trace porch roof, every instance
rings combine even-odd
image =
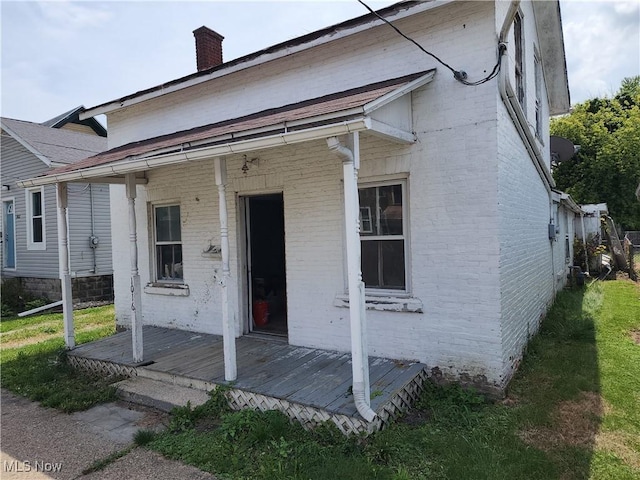
[[[149,169],[201,159],[297,143],[365,130],[400,142],[409,143],[415,141],[414,133],[405,130],[401,116],[410,115],[410,101],[403,110],[393,109],[383,114],[383,107],[405,96],[415,89],[431,81],[436,69],[421,72],[311,99],[301,102],[262,111],[249,115],[131,143],[111,149],[75,163],[51,170],[44,175],[20,182],[20,186],[27,187],[73,181],[100,181],[108,178],[117,179],[127,173],[142,172]]]

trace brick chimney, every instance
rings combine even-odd
[[[200,71],[219,65],[223,63],[222,56],[222,42],[224,38],[223,36],[205,26],[203,26],[193,31],[194,37],[195,36],[197,68]]]

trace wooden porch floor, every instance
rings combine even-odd
[[[178,377],[204,384],[229,385],[243,398],[255,396],[246,406],[255,406],[256,399],[268,399],[281,405],[304,407],[322,412],[321,416],[358,417],[351,393],[351,354],[287,345],[283,340],[267,339],[256,336],[244,336],[236,339],[238,379],[230,384],[224,380],[223,345],[221,336],[148,326],[144,326],[143,333],[145,363],[134,365],[132,356],[131,333],[127,331],[93,342],[79,346],[69,352],[72,363],[80,363],[85,360],[122,367],[128,374],[146,376],[153,374]],[[378,415],[381,422],[385,423],[406,408],[419,392],[426,377],[424,364],[371,357],[370,361],[371,407]]]

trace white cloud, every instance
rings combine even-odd
[[[622,78],[640,74],[640,37],[638,17],[640,10],[636,2],[584,2],[573,1],[562,3],[565,43],[572,103],[577,103],[596,96],[611,95],[618,89]]]
[[[49,2],[39,1],[38,5],[42,13],[44,22],[57,28],[69,30],[84,29],[100,25],[111,18],[111,14],[100,4],[86,2],[80,3],[67,1]]]

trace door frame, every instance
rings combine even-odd
[[[273,195],[282,195],[284,212],[284,193],[282,189],[275,189],[256,192],[237,193],[238,223],[237,229],[238,233],[237,241],[238,243],[240,281],[238,286],[240,313],[242,325],[242,334],[245,335],[253,332],[253,317],[251,305],[252,291],[252,285],[249,279],[251,274],[250,267],[251,258],[250,243],[250,220],[249,199],[259,197]],[[286,235],[285,237],[285,258],[286,256]],[[285,283],[286,281],[286,266],[285,268]]]
[[[17,225],[16,220],[17,217],[16,212],[16,206],[15,197],[7,197],[2,199],[2,232],[3,236],[2,241],[2,268],[6,270],[13,271],[17,271],[17,253],[16,249],[17,245],[16,238],[17,234],[16,229]],[[13,207],[13,232],[12,239],[7,239],[7,204],[11,203]],[[13,247],[13,259],[14,267],[7,267],[7,247],[9,241],[12,241]]]

